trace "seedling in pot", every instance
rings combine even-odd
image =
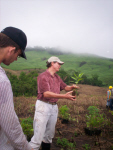
[[[86,122],[87,128],[85,128],[85,130],[86,134],[91,135],[96,134],[94,135],[99,135],[101,132],[102,127],[104,127],[104,126],[109,124],[109,121],[104,114],[100,114],[100,110],[95,106],[89,106],[88,109],[89,113],[87,114],[86,115]]]
[[[77,75],[74,73],[74,76],[70,77],[72,78],[74,83],[77,85],[79,82],[79,81],[83,80],[82,75],[83,77],[83,73],[81,73]],[[77,89],[73,89],[72,96],[78,95],[76,96],[80,95],[79,94]]]
[[[68,105],[65,105],[61,107],[60,106],[59,111],[60,116],[62,119],[62,123],[68,123],[70,118],[69,109],[67,106]]]

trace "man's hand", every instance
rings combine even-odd
[[[73,88],[71,89],[79,89],[80,87],[75,84],[74,83],[71,87]]]
[[[75,101],[76,100],[75,97],[77,96],[72,96],[72,92],[74,91],[69,91],[71,92],[67,92],[65,95],[65,98],[70,99],[70,100]]]
[[[79,89],[80,87],[75,84],[74,84],[70,86],[66,86],[65,88],[65,91],[72,91],[74,89]]]

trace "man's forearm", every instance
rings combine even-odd
[[[74,89],[80,89],[78,88],[80,87],[75,84],[71,85],[73,86],[67,86],[65,87],[65,91],[72,91]]]
[[[58,94],[48,91],[47,91],[43,93],[44,97],[47,98],[66,98],[65,94]]]
[[[65,89],[65,91],[71,91],[73,89],[72,86],[66,86]]]
[[[58,98],[65,99],[76,100],[74,95],[73,97],[72,95],[72,91],[68,92],[64,94],[58,94],[48,91],[47,91],[43,93],[44,97],[49,98],[55,98],[60,99]]]

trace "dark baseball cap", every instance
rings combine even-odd
[[[27,43],[27,38],[24,32],[21,30],[17,28],[13,27],[7,27],[5,28],[0,32],[6,35],[14,41],[20,48],[22,52],[21,57],[25,58],[26,59],[25,51],[24,53]]]

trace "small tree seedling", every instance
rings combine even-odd
[[[84,79],[82,77],[84,73],[82,73],[78,74],[78,75],[74,73],[74,76],[70,77],[73,79],[73,83],[75,83],[77,85],[79,82],[80,81]],[[72,95],[74,96],[79,94],[78,93],[77,89],[73,89]]]

